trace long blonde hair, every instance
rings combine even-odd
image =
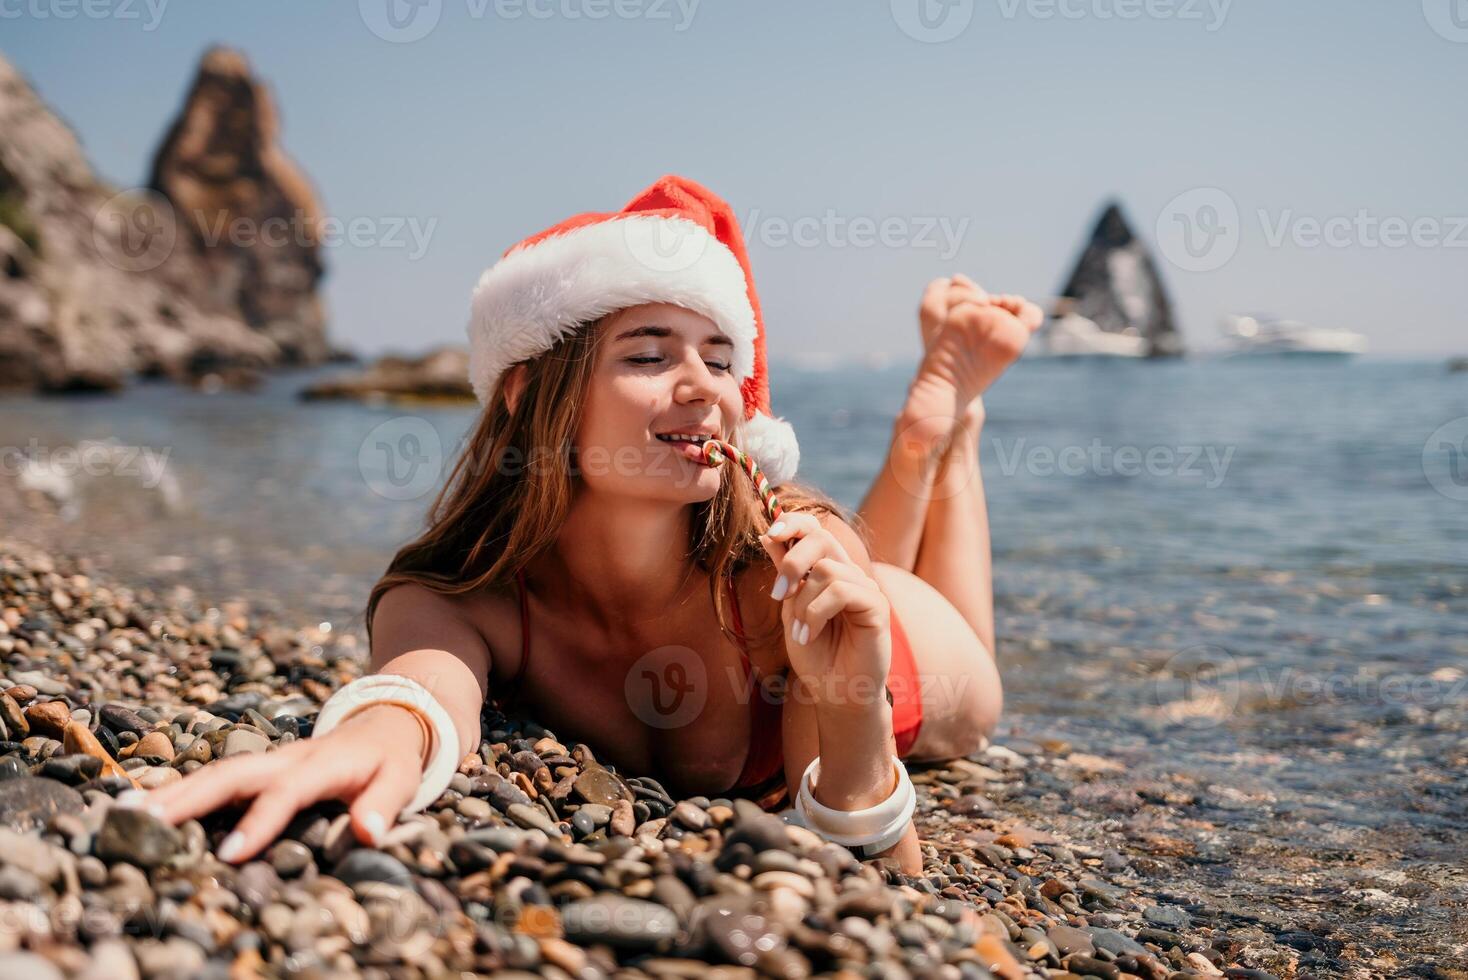
[[[514,412],[506,399],[506,372],[500,377],[447,481],[431,504],[423,533],[397,551],[386,572],[373,587],[364,613],[369,642],[375,610],[384,593],[396,585],[412,581],[449,596],[507,588],[517,573],[553,544],[569,513],[577,480],[570,453],[594,370],[603,319],[575,330],[542,355],[522,363],[528,375]],[[719,490],[710,500],[695,504],[688,546],[697,568],[708,572],[711,597],[721,629],[731,635],[722,583],[751,562],[770,561],[758,539],[770,524],[747,472],[731,462],[725,464]],[[791,481],[775,488],[783,510],[846,515],[836,503],[815,489]],[[756,643],[769,642],[780,628],[778,622],[767,636],[749,639]]]

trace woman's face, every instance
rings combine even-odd
[[[732,345],[710,318],[671,304],[656,303],[627,308],[606,317],[597,327],[603,334],[576,442],[580,473],[587,486],[601,492],[687,504],[709,499],[719,490],[721,473],[700,461],[701,450],[693,444],[670,440],[670,433],[699,433],[728,439],[743,411],[740,388],[731,371]]]

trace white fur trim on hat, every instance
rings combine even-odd
[[[783,419],[771,417],[757,410],[754,415],[743,422],[743,440],[741,446],[758,464],[773,487],[790,481],[797,472],[800,454],[795,432],[792,426]]]
[[[501,374],[513,364],[548,351],[557,341],[585,323],[624,308],[650,302],[668,302],[707,316],[734,341],[731,371],[740,382],[753,373],[757,325],[742,267],[731,250],[696,222],[681,217],[635,216],[617,217],[576,228],[515,249],[482,274],[474,290],[468,327],[470,382],[479,401],[486,405]]]

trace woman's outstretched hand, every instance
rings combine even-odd
[[[299,740],[277,750],[239,755],[203,766],[176,783],[149,792],[133,791],[119,797],[118,805],[140,807],[173,825],[228,805],[254,799],[243,818],[218,849],[219,858],[235,864],[253,857],[277,838],[297,812],[323,800],[338,799],[349,804],[353,829],[360,842],[375,846],[421,785],[422,733],[409,711],[393,706],[374,706],[358,712],[323,737]]]
[[[814,687],[816,699],[824,704],[858,706],[885,700],[884,690],[891,661],[890,603],[874,579],[851,558],[838,539],[811,513],[786,513],[760,539],[779,574],[772,597],[782,601],[781,613],[790,665],[801,682]]]

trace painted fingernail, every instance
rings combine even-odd
[[[376,812],[369,812],[363,818],[363,823],[374,845],[378,845],[381,841],[386,829],[385,820],[381,814]]]
[[[227,836],[221,844],[217,852],[220,859],[231,863],[238,857],[244,846],[245,842],[244,835],[239,831],[234,831]]]
[[[782,599],[788,589],[789,585],[787,577],[782,574],[777,579],[774,585],[771,593],[771,597],[776,600]]]
[[[810,627],[808,623],[801,623],[801,636],[799,641],[801,645],[807,645],[810,635]]]
[[[772,537],[782,532],[785,526],[783,521],[777,521],[776,523],[770,526],[766,533]]]
[[[802,630],[802,624],[799,620],[795,620],[792,624],[791,633],[793,641],[798,644],[802,644],[801,636]]]
[[[118,795],[114,801],[114,806],[123,809],[139,809],[144,807],[148,796],[146,791],[139,789],[129,789]]]

